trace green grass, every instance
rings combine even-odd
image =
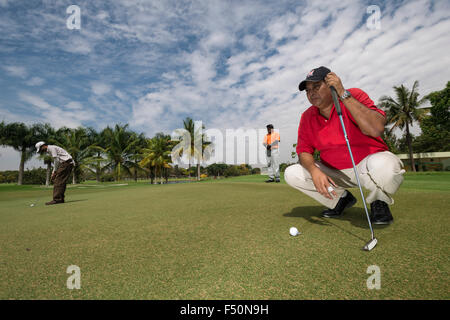
[[[66,195],[67,204],[47,207],[43,203],[51,199],[51,188],[28,186],[0,185],[0,299],[449,299],[449,235],[450,175],[446,173],[412,174],[408,173],[391,209],[395,219],[394,225],[374,228],[379,244],[372,252],[360,250],[370,236],[361,201],[341,219],[328,220],[320,217],[321,206],[284,183],[264,184],[266,177],[257,175],[192,183],[167,185],[151,185],[142,182],[125,185],[86,183],[68,188]],[[381,290],[370,290],[366,288],[367,269],[372,264],[381,268]],[[66,286],[68,265],[78,265],[81,270],[81,290],[69,290]],[[292,238],[288,232],[291,226],[296,226],[303,234]],[[29,207],[35,200],[37,206]],[[359,195],[356,188],[352,194]]]

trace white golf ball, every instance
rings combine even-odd
[[[35,205],[36,204],[31,204],[30,207],[34,207]]]
[[[290,231],[290,235],[292,236],[296,236],[300,234],[300,233],[297,228],[293,227],[291,227],[289,233]]]

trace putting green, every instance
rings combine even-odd
[[[396,222],[386,227],[374,227],[379,243],[373,251],[365,252],[360,249],[371,238],[358,190],[351,191],[360,201],[340,219],[320,218],[321,206],[284,183],[264,184],[265,176],[250,176],[203,182],[166,185],[150,185],[146,183],[120,182],[124,185],[88,183],[68,188],[65,205],[45,206],[44,202],[50,200],[51,189],[31,186],[0,186],[0,299],[449,299],[449,240],[450,174],[408,174],[395,199],[395,204],[391,209]],[[81,289],[68,290],[66,283],[70,275],[66,271],[70,265],[79,266],[81,273]],[[380,268],[380,289],[368,289],[367,280],[371,275],[366,270],[374,264]],[[294,225],[303,234],[291,238],[289,230]]]

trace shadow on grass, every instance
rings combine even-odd
[[[81,199],[77,200],[72,200],[66,201],[63,203],[70,203],[75,202],[86,201],[89,199]]]
[[[366,216],[364,208],[354,208],[346,209],[343,215],[339,218],[326,218],[322,217],[322,212],[326,208],[322,206],[303,206],[299,207],[293,208],[291,212],[283,214],[284,217],[294,217],[303,218],[307,221],[311,223],[326,226],[332,226],[337,228],[344,232],[353,236],[361,240],[366,240],[346,229],[334,223],[333,220],[341,220],[348,221],[354,226],[360,228],[369,230],[369,227]],[[372,225],[374,230],[386,228],[389,225]]]

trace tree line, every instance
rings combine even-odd
[[[261,172],[260,168],[251,168],[251,166],[245,164],[239,165],[229,165],[221,163],[222,164],[212,164],[206,167],[201,166],[200,169],[202,179],[207,178],[217,179],[218,178],[226,178],[236,176],[255,174],[260,174]],[[50,185],[48,170],[45,168],[34,168],[32,169],[28,169],[23,172],[23,184]],[[189,175],[189,170],[175,165],[167,170],[168,174],[164,176],[164,182],[168,183],[169,178],[173,178],[182,180],[187,178]],[[17,183],[19,174],[18,170],[9,170],[5,171],[0,171],[0,183]],[[138,172],[137,176],[125,174],[124,173],[123,178],[128,179],[141,179],[150,180],[151,178],[149,174],[143,170]],[[110,182],[115,181],[114,173],[106,172],[100,176],[99,182]],[[81,181],[90,180],[96,180],[96,175],[89,171],[83,171],[81,177]],[[193,177],[197,172],[197,167],[191,167],[190,173]],[[161,183],[154,179],[150,183]],[[283,164],[284,168],[289,164]]]
[[[48,144],[58,145],[63,148],[73,157],[75,164],[72,175],[72,181],[75,185],[83,179],[94,179],[99,182],[106,181],[119,181],[125,177],[134,179],[143,178],[150,179],[152,184],[158,179],[162,182],[167,182],[169,177],[188,177],[195,176],[199,181],[202,174],[213,176],[230,176],[256,173],[249,165],[237,166],[231,166],[224,164],[214,164],[204,168],[198,162],[193,169],[191,160],[195,157],[200,160],[205,160],[197,155],[197,151],[194,146],[194,121],[190,118],[186,118],[183,122],[183,127],[191,136],[191,147],[177,151],[179,157],[187,153],[189,161],[189,168],[185,169],[173,164],[171,154],[178,141],[173,141],[170,135],[158,132],[153,138],[147,138],[143,133],[139,134],[129,129],[128,124],[123,125],[117,124],[113,127],[108,126],[100,131],[87,127],[70,128],[64,127],[56,130],[49,123],[28,125],[18,122],[10,123],[0,122],[0,145],[12,147],[20,153],[20,162],[16,180],[19,185],[23,184],[25,163],[31,159],[36,153],[35,144],[39,141],[44,141]],[[45,153],[39,156],[46,166],[46,184],[49,185],[53,159]],[[16,176],[12,171],[7,171],[0,175],[1,182],[11,182],[11,178]],[[41,179],[42,171],[32,171],[39,177],[28,178],[27,181],[35,181]],[[204,135],[201,142],[202,149],[211,144]]]
[[[227,176],[251,173],[253,169],[249,165],[237,166],[229,166],[225,164],[215,164],[203,169],[200,164],[207,146],[212,145],[203,134],[201,138],[201,152],[194,147],[194,141],[199,138],[194,131],[194,121],[188,117],[183,122],[183,127],[191,137],[191,147],[186,150],[182,149],[178,151],[180,158],[185,152],[189,160],[188,170],[172,165],[171,152],[178,142],[171,139],[170,135],[158,133],[152,138],[148,138],[129,129],[128,124],[123,125],[117,124],[113,127],[108,126],[100,131],[90,128],[79,127],[74,129],[65,127],[56,130],[49,124],[34,124],[29,126],[23,123],[17,122],[7,124],[0,122],[0,145],[12,147],[20,153],[20,160],[17,181],[19,185],[23,183],[23,179],[25,163],[35,155],[35,143],[41,141],[60,146],[67,150],[76,162],[73,173],[73,183],[78,183],[83,175],[93,175],[99,183],[105,175],[111,180],[120,180],[125,175],[136,180],[143,175],[153,181],[158,179],[167,181],[169,175],[195,177],[199,181],[202,173],[215,176]],[[418,90],[419,82],[415,81],[411,89],[402,86],[394,86],[395,97],[382,96],[377,106],[386,111],[387,124],[391,126],[382,136],[393,153],[409,153],[412,170],[416,171],[413,156],[414,152],[429,152],[450,151],[450,80],[443,90],[432,92],[420,99]],[[49,179],[52,163],[52,158],[45,154],[40,156],[47,167],[47,185]],[[422,133],[417,137],[412,135],[410,131],[413,122],[418,122]],[[405,132],[401,138],[397,138],[392,132],[397,128]],[[192,170],[190,159],[197,159],[196,169]],[[431,108],[421,108],[427,100],[431,103]]]
[[[439,91],[432,92],[421,98],[418,89],[420,83],[416,80],[410,90],[404,86],[394,86],[395,97],[382,96],[378,105],[381,109],[386,110],[387,124],[392,125],[390,129],[386,129],[382,137],[393,153],[408,153],[412,171],[417,171],[412,153],[431,152],[443,152],[450,151],[450,81],[447,83],[445,88]],[[421,130],[421,134],[417,136],[412,135],[410,131],[412,125],[414,121],[419,123]],[[397,138],[392,132],[397,128],[404,132],[401,138]],[[420,108],[428,101],[432,106],[428,108]]]

